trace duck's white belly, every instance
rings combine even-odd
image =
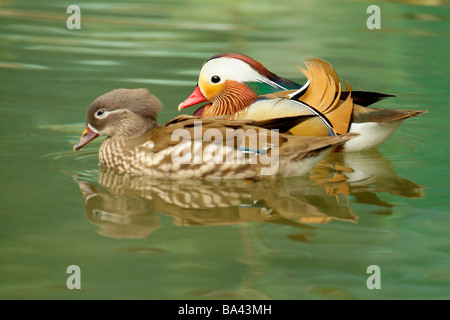
[[[358,133],[358,136],[346,142],[344,146],[344,152],[355,152],[367,150],[376,148],[389,138],[393,133],[399,126],[403,120],[398,120],[383,124],[375,122],[353,123],[351,125],[349,132],[354,133]]]

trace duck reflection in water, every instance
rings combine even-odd
[[[328,194],[336,197],[342,203],[349,203],[349,195],[354,199],[352,202],[377,206],[375,213],[384,214],[392,214],[393,205],[379,198],[378,193],[386,192],[392,195],[407,198],[424,198],[424,187],[406,179],[399,177],[395,171],[390,161],[381,154],[377,148],[373,150],[357,153],[332,153],[312,170],[311,180],[323,186]]]
[[[205,226],[228,225],[253,221],[263,221],[311,229],[315,228],[309,224],[329,222],[333,220],[356,222],[357,218],[348,206],[339,204],[334,196],[328,195],[323,187],[314,187],[308,179],[299,177],[274,180],[200,180],[158,179],[142,176],[134,176],[102,167],[99,173],[98,184],[84,180],[80,176],[75,178],[85,198],[85,212],[87,220],[101,227],[99,234],[115,238],[145,238],[160,227],[159,216],[156,212],[173,217],[175,226]]]
[[[390,162],[381,155],[378,151],[358,153],[332,153],[316,167],[308,177],[287,178],[272,180],[201,180],[159,179],[122,173],[103,167],[99,169],[98,183],[83,179],[81,175],[75,178],[85,198],[85,212],[87,220],[101,227],[99,234],[114,238],[145,238],[160,227],[160,217],[157,213],[163,214],[173,217],[173,224],[180,226],[206,226],[229,225],[253,221],[260,221],[288,225],[301,228],[314,229],[314,224],[330,222],[336,220],[356,223],[358,218],[350,207],[353,202],[374,206],[377,214],[392,214],[393,205],[381,199],[379,193],[386,192],[396,196],[408,198],[423,198],[423,187],[397,175]]]
[[[159,222],[159,217],[153,213],[152,205],[140,197],[126,194],[119,194],[113,195],[102,187],[81,179],[75,178],[85,199],[84,208],[85,206],[85,216],[88,221],[100,227],[99,234],[105,236],[113,238],[127,238],[131,239],[138,238],[144,238],[160,227]]]

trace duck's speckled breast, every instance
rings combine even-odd
[[[101,164],[109,168],[124,172],[135,174],[146,174],[156,176],[164,176],[164,172],[160,170],[161,161],[154,161],[159,159],[158,154],[153,152],[154,143],[150,140],[145,143],[130,147],[125,141],[111,138],[106,138],[102,144],[99,151],[99,160]]]
[[[234,161],[234,164],[222,163],[215,163],[212,155],[204,157],[200,163],[181,163],[172,159],[173,155],[177,155],[184,148],[170,146],[160,151],[155,152],[154,149],[155,144],[150,140],[145,143],[131,146],[122,140],[116,140],[112,138],[106,138],[102,144],[99,151],[99,160],[102,165],[112,169],[133,174],[146,175],[157,177],[188,178],[250,178],[258,176],[261,169],[259,165],[253,166],[246,161]],[[215,152],[224,153],[220,155],[226,158],[226,153],[232,151],[226,148],[217,148]],[[193,156],[189,152],[191,145],[189,142],[188,150],[188,157]],[[202,148],[203,142],[196,142],[201,144]]]

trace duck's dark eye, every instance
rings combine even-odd
[[[105,112],[106,111],[102,109],[98,111],[97,110],[96,116],[100,116],[104,114]]]
[[[212,75],[211,82],[213,83],[217,83],[221,81],[219,80],[221,80],[219,76],[215,75],[213,77]]]

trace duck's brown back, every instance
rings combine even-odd
[[[254,121],[241,121],[209,119],[203,119],[187,116],[181,116],[166,124],[150,130],[140,137],[125,141],[112,138],[105,139],[99,151],[100,162],[107,167],[134,174],[142,174],[160,177],[187,178],[257,178],[268,174],[273,176],[286,175],[283,169],[287,168],[287,164],[295,164],[307,158],[316,158],[326,149],[328,149],[351,138],[347,136],[331,137],[303,137],[280,133],[253,125]],[[268,127],[274,125],[270,123],[260,122]],[[281,127],[284,121],[280,121]]]

